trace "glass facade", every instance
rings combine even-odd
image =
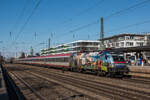
[[[52,49],[45,49],[41,50],[41,55],[45,56],[46,55],[55,54],[70,53],[85,52],[91,51],[95,51],[99,50],[100,42],[98,41],[82,40],[77,40],[79,41],[75,41],[73,42],[60,45],[57,46]]]

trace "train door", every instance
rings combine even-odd
[[[108,72],[107,63],[107,55],[105,54],[101,56],[101,60],[102,62],[101,67],[101,71],[107,73]]]
[[[77,56],[77,54],[73,54],[70,56],[69,63],[70,69],[71,71],[75,71],[77,68],[78,64],[77,59],[78,61]]]

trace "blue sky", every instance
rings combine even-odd
[[[58,44],[70,42],[76,40],[96,40],[99,38],[100,24],[98,23],[85,28],[81,28],[81,29],[73,32],[69,32],[71,31],[93,22],[97,21],[102,15],[104,18],[104,27],[105,37],[111,36],[117,34],[129,32],[133,33],[148,32],[150,31],[149,29],[150,23],[147,23],[126,28],[119,29],[119,28],[130,25],[148,20],[150,20],[150,0],[41,0],[41,2],[31,17],[30,17],[28,22],[23,29],[22,32],[19,32],[29,16],[31,15],[32,11],[36,5],[39,0],[0,0],[0,51],[6,56],[14,56],[18,52],[25,51],[23,52],[29,53],[31,45],[37,53],[43,48],[46,48],[47,43],[49,36],[51,39],[51,47]],[[119,11],[127,8],[131,6],[144,1],[149,1],[144,4],[131,9],[125,11],[117,15],[112,16],[112,14]],[[35,37],[35,31],[37,35],[35,39]],[[107,16],[111,16],[108,19]],[[11,36],[9,35],[11,31]],[[74,33],[74,38],[72,37]],[[19,34],[19,37],[16,35]]]

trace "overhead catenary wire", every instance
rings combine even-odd
[[[91,23],[84,25],[75,29],[69,31],[65,33],[60,34],[63,35],[60,37],[64,37],[64,36],[74,32],[85,28],[92,25],[100,23],[99,22],[99,20],[98,20],[96,21],[95,21]],[[58,36],[57,34],[56,38]]]
[[[63,24],[69,22],[73,20],[77,17],[82,15],[90,11],[100,5],[105,1],[103,0],[101,0],[97,2],[93,5],[77,13],[71,18],[70,18],[63,22]]]
[[[22,18],[23,17],[28,5],[30,0],[26,0],[25,4],[22,9],[20,14],[19,15],[16,21],[11,30],[12,33],[14,30],[15,30],[19,23]]]
[[[125,26],[119,28],[113,29],[108,31],[108,34],[109,32],[112,32],[116,30],[121,30],[121,29],[129,28],[134,26],[137,26],[137,25],[142,25],[142,24],[145,24],[150,22],[150,19],[149,20],[145,20],[146,21],[139,22],[134,24],[132,24]],[[106,33],[107,33],[107,32]]]
[[[106,32],[108,34],[117,30],[120,30],[133,27],[136,26],[148,23],[150,23],[150,19],[136,23],[125,26],[118,28],[110,30]]]
[[[91,26],[99,23],[99,19],[95,21],[92,22],[84,25],[83,25],[76,28],[68,31],[68,32],[64,33],[61,34],[62,36],[61,37],[65,36],[66,35],[70,34],[71,33],[87,28]],[[150,0],[144,0],[143,3],[141,2],[141,4],[140,3],[135,4],[135,7],[131,7],[131,6],[129,7],[130,9],[127,10],[127,7],[126,10],[125,9],[121,11],[120,9],[120,12],[118,11],[114,13],[111,14],[110,16],[107,16],[103,18],[110,18],[116,15],[120,15],[122,13],[126,12],[132,9],[134,9],[141,6],[140,5],[143,5],[146,4],[146,2],[149,2]],[[16,37],[16,41],[19,38],[20,34],[22,33],[25,27],[32,16],[32,13],[30,17],[28,17],[28,19],[26,20],[25,24],[22,27]],[[139,4],[138,6],[137,4]],[[34,13],[35,11],[34,12],[32,11]],[[134,6],[134,5],[133,6]],[[137,6],[136,5],[137,5]],[[118,12],[118,13],[117,13]],[[115,14],[116,13],[116,14]],[[62,34],[63,34],[63,35]]]
[[[129,7],[115,12],[109,15],[104,17],[105,19],[105,20],[113,16],[118,15],[122,13],[132,9],[136,9],[136,8],[141,6],[142,7],[144,6],[142,5],[148,4],[146,3],[150,2],[150,0],[144,0],[144,1],[137,3]]]
[[[127,12],[127,11],[132,9],[136,9],[136,8],[141,6],[144,7],[143,5],[149,2],[150,2],[150,0],[145,0],[141,2],[139,2],[137,3],[124,9],[117,11],[109,15],[104,17],[104,20],[106,18],[107,19],[112,17],[116,15],[120,15],[122,13]],[[64,35],[60,37],[64,37],[64,36],[70,34],[68,33],[72,33],[86,28],[99,23],[100,20],[98,18],[97,20],[87,24],[81,26],[71,30],[65,33],[63,33],[61,34]]]
[[[116,31],[129,28],[133,27],[144,24],[149,23],[150,23],[150,19],[146,20],[139,22],[128,25],[122,27],[109,30],[104,33],[110,34],[114,33]],[[99,35],[97,32],[95,35]],[[147,32],[146,31],[146,33],[147,33]]]
[[[146,3],[150,1],[150,0],[144,0],[143,2],[137,3],[134,5],[122,10],[116,12],[108,16],[105,17],[108,18],[108,17],[116,15],[121,14],[121,13],[126,11],[140,6],[141,5]],[[100,23],[99,22],[99,18],[98,20],[92,22],[82,26],[76,28],[69,31],[65,33],[63,33],[63,36],[68,34],[71,33],[78,31],[93,25],[96,24]],[[28,18],[25,23],[20,30],[16,37],[16,41],[17,40],[19,36],[22,32],[24,28],[28,22],[29,20],[32,16],[36,9],[39,5],[40,4],[40,0],[39,0],[37,4],[31,14]],[[84,10],[85,12],[88,11],[94,7],[90,7],[92,8],[86,8],[88,9]],[[100,2],[98,3],[100,4],[103,0]]]
[[[15,44],[20,35],[23,31],[26,26],[35,12],[36,10],[39,6],[42,0],[37,0],[35,1],[36,3],[30,14],[25,21],[25,22],[20,29],[18,33],[14,39],[14,42],[13,40],[10,47],[15,45],[17,44]]]
[[[19,37],[20,35],[23,31],[25,27],[26,26],[33,15],[40,4],[41,2],[41,0],[38,0],[30,15],[28,17],[25,22],[20,29],[15,39],[15,42]]]

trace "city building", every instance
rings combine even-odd
[[[148,34],[122,34],[116,35],[102,39],[104,40],[104,44],[106,48],[116,48],[131,47],[142,46],[146,46],[150,45],[150,34],[146,33]]]
[[[105,47],[108,48],[124,48],[128,49],[126,48],[138,47],[142,47],[146,46],[149,47],[150,45],[150,33],[140,34],[135,34],[125,33],[127,34],[112,35],[114,36],[104,38],[103,41]],[[141,58],[143,59],[147,59],[147,57],[150,57],[150,52],[146,51],[148,52],[143,51],[141,52],[128,52],[124,53],[124,55],[126,60],[131,58],[134,61],[136,61]]]
[[[41,55],[46,56],[44,55],[55,54],[67,53],[71,53],[84,52],[95,51],[99,50],[100,44],[100,42],[99,41],[85,40],[79,40],[75,41],[72,42],[68,43],[67,43],[60,45],[54,47],[49,49],[45,49],[41,50]]]

